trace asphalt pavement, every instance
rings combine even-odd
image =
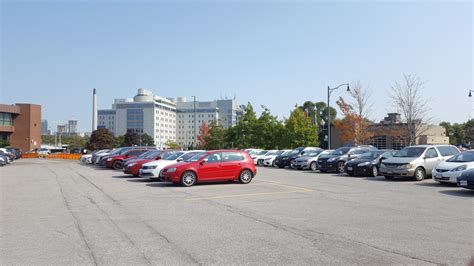
[[[465,265],[474,254],[474,191],[438,184],[430,179],[420,182],[405,180],[386,181],[383,177],[373,178],[357,178],[340,175],[271,168],[258,168],[257,177],[248,185],[233,183],[202,184],[188,188],[126,176],[121,172],[85,165],[78,162],[40,159],[21,159],[8,166],[0,168],[1,205],[0,230],[0,264],[88,264],[92,265],[143,264],[374,264],[434,264]]]

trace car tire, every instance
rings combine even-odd
[[[416,169],[414,175],[414,179],[417,181],[422,181],[424,178],[425,180],[426,174],[423,168],[419,167],[417,168]]]
[[[243,169],[245,170],[242,170],[239,176],[239,182],[243,184],[247,184],[251,182],[253,177],[253,172],[247,169]]]
[[[338,173],[343,173],[345,172],[344,163],[343,161],[339,161],[337,164],[337,165],[336,169]]]
[[[276,167],[275,161],[272,162],[272,167]]]
[[[384,176],[386,180],[392,180],[395,178],[392,176]]]
[[[316,162],[313,162],[311,163],[309,168],[311,169],[309,170],[316,171],[317,170],[317,166]]]
[[[377,166],[373,165],[375,166],[372,166],[371,172],[371,176],[373,177],[377,177],[379,174],[379,172]]]
[[[186,187],[190,187],[194,185],[195,184],[197,180],[197,176],[194,172],[190,171],[187,171],[182,174],[180,182],[181,184],[182,185]]]
[[[257,162],[257,165],[261,167],[263,166],[263,160],[259,159]]]
[[[123,162],[119,160],[115,161],[114,161],[112,165],[112,168],[118,170],[118,169],[122,169],[123,165]]]

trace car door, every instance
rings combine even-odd
[[[242,161],[244,160],[244,156],[241,153],[237,152],[223,152],[222,155],[223,160],[222,161],[222,173],[223,178],[228,179],[233,179],[237,177],[240,173],[241,167],[242,169]]]
[[[198,178],[202,181],[208,181],[217,180],[222,177],[222,153],[218,152],[216,153],[212,153],[206,156],[200,164],[198,171]]]
[[[428,175],[430,175],[432,171],[438,163],[442,161],[442,157],[439,154],[436,149],[432,147],[433,148],[429,148],[425,153],[424,158],[424,164],[427,176]]]

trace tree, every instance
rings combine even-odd
[[[372,92],[365,89],[363,87],[360,81],[357,82],[352,86],[350,92],[349,92],[353,99],[352,105],[356,114],[365,119],[367,119],[370,114],[370,110],[372,109],[373,105],[370,101],[371,96]]]
[[[218,149],[227,148],[227,145],[225,140],[226,136],[226,130],[216,121],[212,121],[210,125],[209,126],[209,130],[208,134],[204,137],[204,142],[205,144],[203,145],[204,149],[209,150],[213,150]]]
[[[341,140],[343,143],[350,142],[357,144],[363,144],[367,142],[373,135],[369,130],[370,122],[361,115],[358,111],[354,111],[354,108],[349,104],[341,97],[338,98],[340,99],[336,102],[339,107],[344,115],[344,119],[335,121],[335,126],[341,133]]]
[[[112,149],[113,148],[115,143],[115,139],[112,133],[111,133],[105,128],[99,128],[93,132],[86,145],[86,148],[90,150]]]
[[[166,146],[170,149],[179,149],[181,148],[179,144],[171,140],[167,140],[165,143],[165,147]]]
[[[425,84],[420,78],[415,75],[410,75],[404,74],[402,82],[395,81],[395,83],[391,88],[391,93],[390,97],[392,101],[393,106],[400,112],[405,124],[405,132],[404,137],[407,139],[408,145],[415,145],[418,137],[426,131],[429,127],[429,119],[427,116],[429,110],[427,99],[423,97],[422,91]]]
[[[115,137],[115,146],[118,147],[122,147],[126,146],[125,143],[125,137],[126,136],[123,135]]]
[[[234,146],[238,148],[243,148],[254,147],[256,140],[256,133],[257,117],[252,105],[249,103],[246,105],[240,107],[243,109],[243,114],[241,120],[235,126],[228,128],[226,136],[227,143],[233,143]]]
[[[253,146],[265,149],[273,149],[281,147],[283,145],[281,135],[282,131],[284,127],[282,123],[277,119],[277,117],[272,115],[267,107],[262,106],[263,111],[257,120],[255,128],[255,138]]]
[[[285,121],[285,130],[282,136],[283,142],[285,148],[292,148],[300,146],[319,146],[318,137],[316,133],[316,126],[312,124],[311,119],[299,108],[295,108],[291,113],[289,118]]]
[[[140,134],[141,144],[139,145],[144,146],[155,146],[155,142],[153,138],[149,135],[145,133],[141,135]]]
[[[10,140],[8,139],[0,139],[0,148],[6,147],[10,145]]]
[[[464,133],[466,137],[465,143],[470,145],[470,148],[474,148],[474,119],[471,119],[464,123]]]
[[[200,144],[200,146],[205,147],[206,145],[206,138],[209,134],[209,127],[207,123],[205,122],[203,122],[200,127],[200,133],[198,137],[197,135],[197,138]]]
[[[136,133],[133,131],[129,131],[124,135],[124,139],[123,146],[128,147],[126,146],[131,146],[140,145],[140,136]]]

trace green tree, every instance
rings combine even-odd
[[[149,135],[145,133],[140,136],[141,140],[141,145],[144,146],[155,146],[155,142],[153,138]]]
[[[10,145],[10,143],[9,139],[0,139],[0,148],[6,147]]]
[[[227,143],[233,143],[233,146],[239,148],[255,147],[257,137],[256,134],[257,117],[252,105],[249,103],[245,106],[240,106],[243,110],[243,114],[241,119],[238,124],[232,127],[227,130],[226,139]]]
[[[319,146],[318,137],[316,131],[316,126],[312,124],[311,119],[299,108],[295,108],[291,113],[285,124],[286,133],[284,134],[285,147],[292,148],[300,146]]]
[[[281,134],[285,126],[279,121],[277,117],[272,115],[269,109],[262,105],[263,111],[260,116],[257,120],[255,128],[255,141],[252,146],[267,149],[273,149],[281,147],[284,143]]]
[[[122,147],[127,146],[123,143],[125,143],[125,137],[126,136],[123,135],[115,137],[115,146],[118,147]]]
[[[126,146],[131,146],[140,145],[140,135],[132,131],[128,131],[124,136],[124,141],[123,146],[128,147]]]
[[[170,149],[179,149],[181,148],[179,144],[171,140],[167,140],[165,143],[165,147],[166,146]]]
[[[86,148],[90,150],[112,149],[115,145],[115,139],[113,135],[108,130],[104,128],[101,128],[94,131],[93,132],[86,145]]]
[[[212,121],[209,126],[208,133],[208,134],[204,136],[204,146],[203,144],[204,149],[209,150],[221,149],[225,148],[229,148],[227,144],[225,139],[226,137],[226,130],[216,121]]]
[[[474,148],[474,119],[471,119],[464,123],[464,133],[466,137],[465,142],[463,143],[470,144],[471,149],[472,148]]]

